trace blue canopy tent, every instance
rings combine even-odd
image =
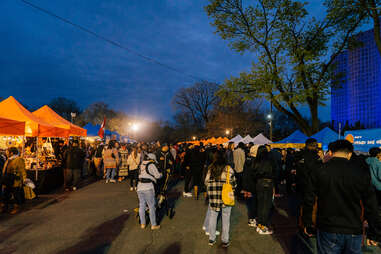
[[[137,141],[128,137],[129,136],[121,136],[120,139],[121,142],[126,143],[137,143]]]
[[[90,123],[89,123],[87,124],[83,127],[83,128],[87,130],[87,136],[92,137],[98,136],[98,132],[100,128],[100,125],[95,125],[95,126]]]
[[[91,123],[87,123],[83,128],[87,130],[87,136],[90,137],[94,137],[98,136],[98,132],[101,126],[99,125],[92,125]],[[120,136],[117,132],[113,132],[109,130],[106,129],[105,131],[105,135],[106,139],[107,137],[111,138],[114,134],[115,135],[117,140],[119,140]]]
[[[298,130],[297,130],[289,136],[275,143],[285,144],[288,143],[305,143],[305,142],[308,138],[307,136],[300,131]]]
[[[348,140],[353,143],[355,151],[368,152],[370,148],[375,147],[381,147],[381,129],[365,129],[363,130],[354,130],[346,131],[344,136],[346,140]]]
[[[317,133],[310,137],[316,139],[318,143],[321,143],[322,145],[323,150],[328,150],[328,147],[329,143],[333,142],[339,139],[340,139],[339,134],[330,129],[331,128],[326,127]]]

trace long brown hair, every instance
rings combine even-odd
[[[226,165],[226,160],[224,154],[220,151],[216,151],[213,155],[213,162],[209,167],[211,179],[216,180],[220,180],[221,178],[221,176],[227,164]]]

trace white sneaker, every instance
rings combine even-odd
[[[248,225],[250,227],[257,227],[257,223],[255,219],[250,219]]]
[[[105,184],[109,183],[109,181],[107,178],[105,183],[107,183]]]
[[[204,225],[202,228],[203,231],[206,231],[206,227]]]
[[[189,193],[183,192],[183,196],[186,197],[192,197],[192,193]]]
[[[132,187],[130,187],[130,191],[133,191],[135,189]]]
[[[273,231],[267,227],[265,226],[261,226],[261,225],[257,227],[257,232],[262,235],[269,235],[273,234]]]
[[[111,184],[112,183],[116,183],[116,180],[112,179],[110,179]]]
[[[75,191],[78,189],[75,187],[73,187],[72,190]]]
[[[218,231],[217,230],[215,234],[216,236],[220,235],[220,232]],[[208,236],[211,234],[209,232],[205,232],[205,235]]]

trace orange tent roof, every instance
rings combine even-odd
[[[17,101],[14,97],[11,96],[1,102],[0,103],[0,117],[8,118],[8,119],[25,122],[25,130],[24,135],[27,136],[52,137],[66,137],[68,134],[67,130],[60,128],[55,127],[35,116],[31,113]]]
[[[228,142],[230,140],[228,138],[224,137],[225,138],[220,137],[216,139],[215,143],[218,144],[223,144]]]
[[[23,136],[25,132],[25,122],[23,122],[12,120],[5,118],[0,117],[0,135],[3,136]]]
[[[66,129],[69,131],[69,135],[72,136],[87,136],[87,130],[84,129],[76,125],[75,125],[63,118],[48,106],[46,105],[33,112],[33,116],[34,115],[43,120],[57,127]]]

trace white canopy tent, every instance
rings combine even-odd
[[[241,140],[241,142],[243,142],[245,144],[249,144],[250,142],[254,142],[254,139],[249,135],[246,136],[246,137]]]
[[[269,144],[273,142],[270,140],[261,133],[259,134],[254,138],[253,139],[252,143],[260,145]]]
[[[236,144],[239,144],[237,143],[242,142],[243,138],[239,135],[237,135],[237,136],[233,138],[230,140],[229,139],[229,143],[232,142]]]

